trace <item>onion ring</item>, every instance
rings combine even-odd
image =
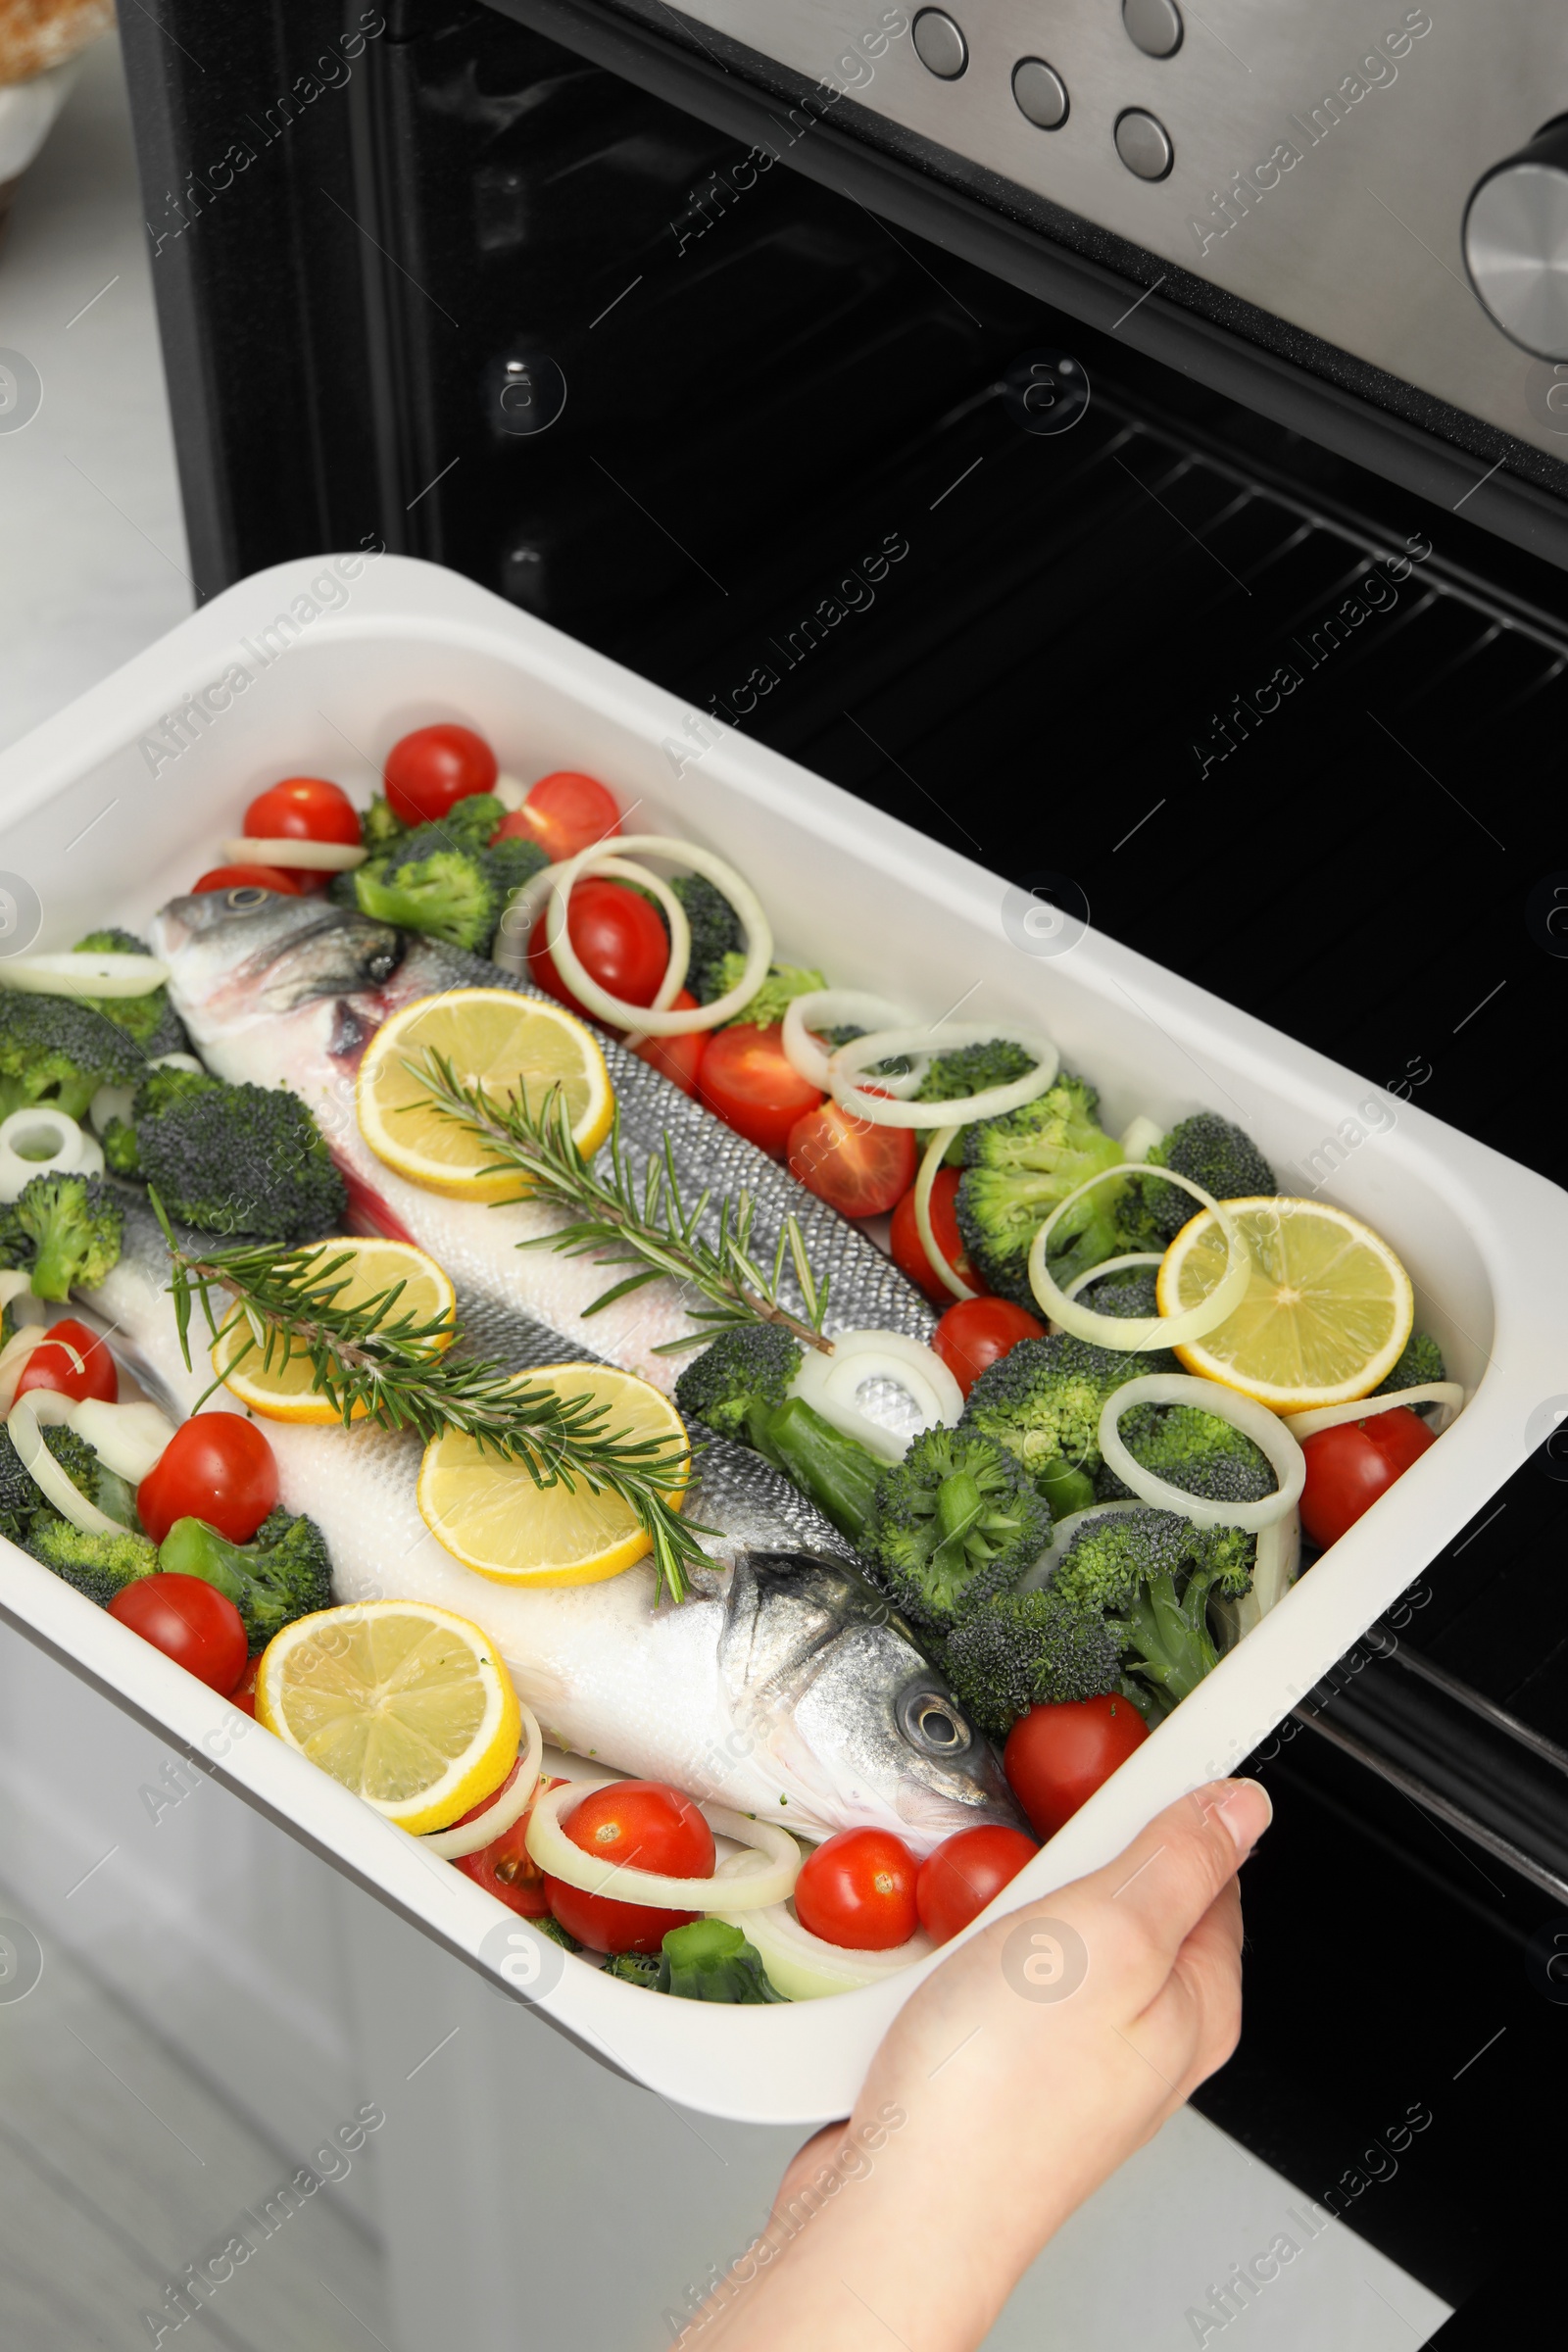
[[[1218,1383],[1183,1374],[1152,1374],[1132,1379],[1112,1391],[1102,1407],[1098,1435],[1105,1465],[1151,1507],[1174,1511],[1203,1529],[1229,1526],[1258,1532],[1296,1508],[1304,1485],[1305,1463],[1299,1445],[1277,1414],[1249,1397]],[[1266,1455],[1279,1483],[1274,1494],[1248,1502],[1215,1502],[1202,1498],[1148,1470],[1136,1460],[1121,1438],[1118,1425],[1122,1413],[1143,1402],[1191,1405],[1214,1415],[1252,1439]]]
[[[619,1782],[569,1782],[537,1797],[525,1839],[529,1856],[549,1875],[591,1894],[665,1909],[705,1912],[721,1903],[727,1912],[767,1908],[786,1899],[802,1867],[800,1849],[788,1832],[718,1805],[703,1804],[699,1808],[711,1829],[753,1849],[758,1865],[721,1878],[684,1878],[650,1872],[585,1852],[566,1837],[560,1820],[561,1810]]]
[[[1164,1131],[1155,1121],[1144,1114],[1139,1114],[1129,1123],[1120,1140],[1125,1158],[1131,1162],[1147,1163],[1149,1152],[1162,1139]]]
[[[240,837],[227,840],[221,846],[225,860],[329,873],[351,871],[365,862],[369,854],[363,846],[288,837]]]
[[[479,1851],[515,1825],[532,1800],[539,1778],[543,1744],[540,1725],[529,1707],[519,1701],[523,1742],[514,1779],[474,1821],[420,1836],[421,1848],[453,1862]]]
[[[890,1025],[904,1018],[901,1008],[870,993],[850,989],[829,988],[809,992],[793,1000],[785,1011],[780,1041],[785,1055],[800,1076],[825,1092],[829,1090],[830,1053],[822,1048],[812,1030],[843,1025]],[[914,1091],[923,1078],[930,1056],[915,1056],[912,1068],[903,1076],[880,1079],[877,1084],[898,1100]]]
[[[718,1908],[710,1915],[737,1928],[752,1941],[775,1989],[795,2002],[852,1990],[881,1983],[927,1956],[937,1948],[920,1929],[905,1943],[890,1949],[866,1950],[830,1944],[808,1932],[786,1903],[733,1914]]]
[[[13,1402],[5,1423],[21,1462],[59,1513],[83,1533],[123,1535],[128,1531],[119,1522],[109,1517],[83,1495],[47,1448],[30,1393]]]
[[[150,1472],[176,1432],[173,1424],[153,1402],[140,1400],[122,1403],[89,1397],[75,1401],[68,1417],[71,1425],[109,1468],[135,1486]]]
[[[51,994],[75,998],[135,998],[147,995],[169,979],[169,966],[147,954],[114,951],[81,951],[20,956],[0,960],[0,986],[25,993]]]
[[[1129,1252],[1101,1262],[1075,1277],[1062,1295],[1070,1301],[1075,1300],[1083,1290],[1091,1286],[1103,1276],[1137,1267],[1149,1266],[1157,1267],[1163,1263],[1163,1253],[1150,1252]]]
[[[852,1330],[833,1335],[831,1354],[815,1348],[804,1349],[802,1363],[790,1384],[790,1393],[803,1398],[826,1420],[890,1463],[903,1460],[910,1441],[869,1417],[855,1401],[859,1386],[880,1376],[906,1390],[923,1417],[923,1428],[957,1425],[963,1410],[963,1395],[954,1374],[930,1347],[905,1334],[884,1330]]]
[[[1057,1048],[1037,1033],[1005,1022],[920,1025],[868,1033],[836,1050],[829,1061],[828,1089],[842,1108],[878,1125],[923,1128],[962,1125],[1002,1115],[1032,1101],[1049,1089],[1060,1067]],[[878,1062],[906,1055],[935,1054],[993,1042],[1014,1043],[1037,1057],[1035,1069],[1019,1079],[956,1101],[921,1103],[868,1092],[856,1083]]]
[[[1285,1595],[1296,1579],[1298,1567],[1300,1531],[1298,1513],[1295,1508],[1257,1533],[1252,1584],[1248,1593],[1237,1597],[1211,1592],[1209,1606],[1222,1631],[1221,1648],[1227,1651],[1258,1624]]]
[[[1250,1274],[1250,1258],[1229,1210],[1191,1180],[1163,1168],[1154,1172],[1187,1192],[1214,1214],[1227,1243],[1227,1269],[1210,1298],[1175,1316],[1145,1318],[1116,1317],[1081,1306],[1057,1286],[1046,1262],[1050,1235],[1064,1212],[1102,1182],[1113,1176],[1145,1173],[1139,1164],[1123,1162],[1098,1172],[1058,1203],[1034,1236],[1028,1262],[1029,1282],[1036,1300],[1053,1322],[1072,1335],[1121,1351],[1140,1351],[1152,1346],[1178,1347],[1204,1336],[1229,1317],[1246,1294]]]
[[[1429,1401],[1457,1414],[1466,1402],[1463,1387],[1450,1381],[1416,1385],[1402,1391],[1371,1395],[1357,1401],[1314,1408],[1282,1417],[1284,1424],[1298,1439],[1302,1441],[1329,1428],[1364,1419],[1395,1407]]]
[[[957,1300],[966,1300],[982,1295],[965,1284],[944,1257],[936,1241],[931,1216],[931,1198],[936,1176],[944,1162],[947,1151],[960,1130],[956,1124],[934,1130],[921,1160],[914,1185],[913,1202],[915,1223],[921,1246],[933,1274]]]

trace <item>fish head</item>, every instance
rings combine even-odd
[[[379,991],[402,960],[403,943],[397,929],[318,898],[293,897],[255,886],[235,886],[230,889],[176,898],[160,909],[152,924],[152,951],[169,966],[171,993],[177,1010],[200,1041],[254,1021],[275,1019],[326,999],[363,997]]]
[[[752,1551],[735,1562],[720,1663],[739,1726],[787,1763],[802,1823],[829,1832],[867,1825],[892,1830],[922,1855],[956,1830],[984,1823],[1024,1827],[994,1750],[916,1645],[907,1626],[852,1563],[803,1552]]]

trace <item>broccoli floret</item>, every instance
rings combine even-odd
[[[139,1177],[142,1172],[134,1125],[118,1117],[111,1117],[99,1138],[108,1170],[118,1176],[128,1179]]]
[[[133,1498],[125,1482],[109,1470],[89,1445],[66,1424],[45,1425],[42,1433],[45,1446],[85,1498],[130,1529],[135,1525]],[[30,1522],[39,1514],[48,1515],[52,1508],[42,1491],[22,1462],[9,1434],[0,1427],[0,1532],[25,1547]]]
[[[137,1043],[148,1057],[188,1050],[188,1039],[184,1027],[171,1004],[167,985],[161,985],[141,996],[129,998],[85,998],[79,1001],[123,1029]],[[149,954],[147,943],[118,927],[108,927],[90,933],[76,943],[76,952]]]
[[[1127,1319],[1146,1319],[1157,1316],[1156,1269],[1150,1267],[1127,1267],[1102,1277],[1077,1294],[1078,1301],[1092,1311]]]
[[[662,1954],[627,1951],[615,1955],[607,1961],[601,1972],[606,1977],[637,1985],[652,1992],[662,1989],[660,1983],[662,1964]]]
[[[551,861],[548,853],[539,842],[520,835],[507,835],[492,844],[485,852],[485,862],[503,900],[527,883]]]
[[[489,847],[498,827],[508,813],[503,804],[493,794],[470,794],[455,802],[443,816],[418,829],[441,835],[449,846],[480,851]]]
[[[1397,1361],[1373,1395],[1392,1394],[1407,1388],[1445,1381],[1447,1377],[1441,1348],[1435,1339],[1424,1333],[1412,1332]],[[1436,1408],[1430,1400],[1408,1408],[1424,1416],[1430,1415]]]
[[[102,1178],[51,1173],[30,1178],[14,1205],[15,1226],[35,1250],[30,1277],[31,1287],[36,1297],[53,1301],[65,1300],[74,1287],[97,1287],[120,1260],[123,1220],[122,1208]]]
[[[147,1052],[119,1021],[78,999],[0,989],[0,1118],[25,1106],[46,1105],[80,1121],[100,1087],[135,1085],[143,1070]]]
[[[1036,1065],[1036,1056],[1025,1048],[1008,1040],[995,1040],[958,1049],[933,1058],[914,1098],[922,1102],[959,1101],[991,1088],[1008,1084],[1028,1074]]]
[[[141,1173],[172,1217],[212,1233],[292,1242],[340,1226],[345,1210],[345,1186],[308,1110],[287,1089],[228,1084],[203,1073],[162,1069],[151,1073],[137,1092],[132,1112]]]
[[[362,911],[375,919],[439,938],[470,952],[482,953],[493,937],[503,905],[483,850],[452,842],[443,826],[424,825],[407,834],[386,858],[370,860],[356,871],[357,901]]]
[[[1105,1397],[1123,1382],[1149,1373],[1179,1370],[1175,1357],[1163,1349],[1144,1353],[1101,1348],[1061,1332],[1037,1340],[1022,1340],[984,1371],[971,1387],[961,1426],[979,1430],[1013,1453],[1032,1477],[1040,1479],[1054,1463],[1092,1473],[1100,1467],[1099,1420]]]
[[[1201,1112],[1179,1122],[1149,1152],[1146,1164],[1152,1168],[1167,1166],[1222,1200],[1274,1195],[1277,1189],[1275,1173],[1243,1130],[1212,1112]],[[1120,1210],[1121,1249],[1162,1250],[1201,1205],[1189,1193],[1158,1180],[1130,1179]]]
[[[1046,1590],[1003,1594],[987,1602],[954,1629],[946,1648],[946,1672],[955,1693],[982,1730],[1004,1739],[1016,1719],[1037,1704],[1080,1700],[1113,1692],[1119,1684],[1121,1640],[1099,1609]]]
[[[147,1537],[122,1529],[111,1534],[83,1532],[50,1509],[34,1514],[24,1546],[39,1560],[87,1597],[105,1608],[124,1587],[156,1570],[159,1564],[158,1549]]]
[[[686,914],[691,933],[687,985],[700,1004],[707,1004],[724,992],[716,967],[741,947],[742,927],[736,911],[719,890],[703,875],[689,874],[673,876],[669,886]]]
[[[862,1547],[889,1595],[913,1623],[940,1632],[951,1629],[965,1611],[1011,1586],[1050,1542],[1051,1512],[1020,1463],[1006,1449],[977,1432],[937,1427],[914,1439],[903,1461],[883,1471],[874,1493]]]
[[[386,851],[405,837],[409,829],[395,813],[384,797],[377,797],[366,810],[362,818],[362,841],[368,852]]]
[[[176,1519],[158,1550],[158,1566],[168,1572],[199,1576],[224,1593],[239,1610],[253,1654],[259,1652],[283,1626],[330,1605],[330,1564],[323,1537],[316,1523],[305,1515],[294,1516],[278,1505],[269,1515],[250,1544],[235,1545],[199,1518]]]
[[[781,964],[772,964],[757,992],[723,1026],[746,1024],[766,1028],[781,1023],[790,1003],[800,996],[822,990],[826,985],[823,974],[810,968]],[[739,985],[743,978],[746,956],[737,949],[721,957],[710,970],[710,994],[703,1001],[710,1002]]]
[[[1220,1417],[1194,1406],[1146,1403],[1132,1407],[1120,1420],[1120,1435],[1137,1462],[1156,1475],[1201,1498],[1217,1502],[1250,1502],[1277,1492],[1277,1478],[1264,1452],[1251,1439]],[[1102,1498],[1129,1498],[1132,1492],[1106,1464],[1097,1479],[1097,1494]]]
[[[682,1998],[751,2005],[779,2002],[786,1998],[767,1979],[760,1956],[739,1928],[716,1918],[705,1918],[668,1931],[662,1939],[655,1989]]]
[[[1218,1660],[1207,1623],[1207,1603],[1212,1592],[1236,1598],[1250,1591],[1256,1539],[1231,1526],[1202,1531],[1175,1513],[1144,1509],[1102,1514],[1078,1529],[1057,1569],[1050,1591],[1064,1602],[1101,1610],[1121,1643],[1125,1668],[1174,1703],[1188,1694]]]
[[[702,1421],[718,1435],[748,1442],[753,1414],[760,1410],[765,1415],[783,1404],[804,1357],[801,1345],[779,1324],[767,1323],[737,1327],[724,1332],[681,1371],[675,1386],[675,1401],[682,1414]]]
[[[1123,1147],[1097,1124],[1098,1095],[1083,1081],[1064,1073],[1037,1100],[1004,1116],[975,1123],[965,1133],[965,1168],[956,1200],[958,1226],[970,1259],[989,1289],[1033,1308],[1026,1265],[1035,1233],[1058,1202],[1099,1172],[1118,1164]],[[1054,1277],[1062,1284],[1120,1250],[1116,1213],[1125,1177],[1101,1182],[1055,1229],[1049,1260]]]

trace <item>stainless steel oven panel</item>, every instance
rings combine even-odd
[[[954,0],[942,11],[858,0],[689,0],[680,13],[965,159],[1557,458],[1568,459],[1568,359],[1532,356],[1494,322],[1471,285],[1462,242],[1466,208],[1480,181],[1568,109],[1568,34],[1561,9],[1532,0],[1443,0],[1412,9],[1399,0]],[[1048,66],[1066,95],[1066,117],[1049,130],[1027,119],[1012,91],[1015,69],[1026,59]],[[1049,81],[1035,74],[1022,84],[1037,114],[1054,113]],[[1127,18],[1152,47],[1180,32],[1173,54],[1152,56],[1134,39]],[[780,153],[798,127],[779,107]]]

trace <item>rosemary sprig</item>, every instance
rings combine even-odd
[[[571,1256],[601,1251],[596,1263],[638,1269],[604,1292],[584,1312],[595,1313],[663,1275],[698,1291],[710,1304],[687,1310],[703,1330],[654,1350],[671,1353],[702,1346],[718,1329],[760,1321],[780,1324],[804,1345],[831,1353],[821,1330],[830,1287],[814,1278],[796,1216],[785,1216],[769,1271],[753,1251],[754,1200],[745,1191],[719,1202],[716,1238],[710,1242],[699,1230],[713,1197],[708,1189],[689,1206],[682,1198],[667,1134],[662,1152],[650,1154],[640,1194],[624,1153],[617,1111],[605,1152],[591,1162],[576,1148],[564,1096],[554,1087],[536,1112],[519,1092],[497,1099],[480,1083],[461,1080],[449,1059],[432,1050],[405,1066],[430,1090],[428,1105],[480,1137],[495,1154],[486,1167],[517,1170],[532,1197],[580,1213],[570,1225],[520,1246],[548,1248]],[[790,1265],[807,1310],[805,1320],[784,1306],[780,1296],[786,1263]]]
[[[613,1493],[630,1508],[651,1542],[657,1592],[686,1598],[688,1567],[704,1558],[695,1527],[681,1518],[673,1503],[689,1475],[690,1451],[658,1438],[635,1440],[606,1426],[611,1410],[584,1393],[564,1396],[502,1365],[452,1352],[453,1322],[441,1316],[422,1319],[401,1303],[405,1282],[353,1304],[345,1297],[355,1253],[328,1243],[288,1250],[247,1243],[193,1250],[180,1244],[155,1193],[151,1197],[171,1250],[172,1294],[182,1351],[191,1365],[190,1325],[198,1301],[227,1373],[254,1355],[270,1371],[302,1358],[311,1367],[313,1387],[348,1424],[363,1417],[428,1441],[450,1429],[467,1435],[484,1450],[523,1464],[537,1487]],[[215,1305],[216,1293],[228,1295],[222,1309]]]

